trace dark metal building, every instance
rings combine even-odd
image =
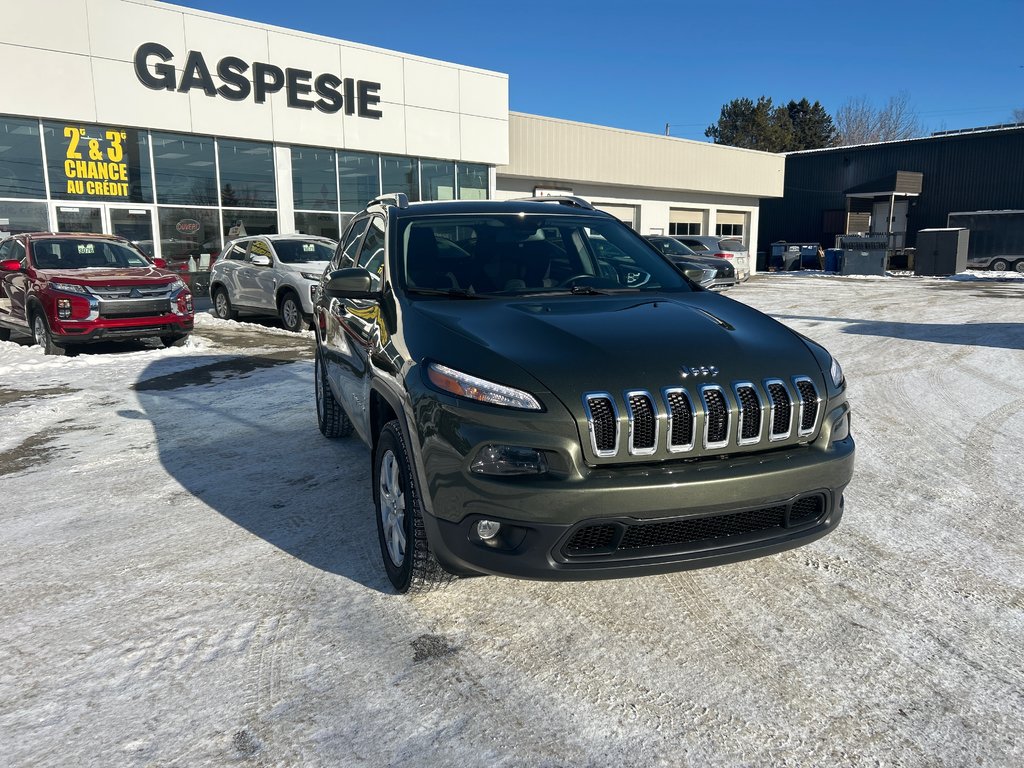
[[[787,154],[783,198],[761,200],[758,252],[769,252],[772,242],[818,242],[828,248],[833,246],[837,235],[856,232],[886,234],[893,253],[914,246],[918,230],[946,226],[949,212],[1024,208],[1024,124],[938,134],[924,138]]]

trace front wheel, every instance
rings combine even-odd
[[[285,329],[292,332],[299,332],[305,329],[306,325],[302,313],[302,309],[298,297],[292,292],[285,294],[280,303],[279,313],[282,324]]]
[[[321,351],[318,346],[316,353],[314,365],[315,395],[318,426],[321,432],[325,437],[334,438],[348,437],[353,432],[353,426],[347,415],[333,393],[328,382],[326,368],[324,364]]]
[[[219,286],[213,290],[213,301],[215,314],[219,319],[226,320],[236,320],[239,314],[233,308],[226,290],[223,287]]]
[[[61,346],[55,343],[45,318],[41,313],[35,313],[33,320],[33,336],[36,344],[42,348],[45,355],[61,356],[65,354],[65,349]]]
[[[186,335],[168,335],[159,337],[163,347],[183,347],[188,336]]]
[[[421,513],[421,501],[404,438],[398,420],[393,420],[382,427],[374,455],[374,498],[380,547],[386,572],[394,588],[400,593],[420,593],[447,586],[455,577],[442,568],[430,549]]]

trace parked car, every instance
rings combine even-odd
[[[228,241],[210,274],[210,294],[216,315],[222,319],[235,319],[240,312],[259,315],[279,317],[285,329],[296,332],[308,327],[313,311],[314,294],[324,269],[334,254],[337,241],[323,237],[292,234],[250,236]]]
[[[691,285],[667,259],[623,223],[576,197],[411,203],[400,194],[378,197],[352,219],[321,281],[316,304],[315,402],[319,430],[330,439],[356,434],[372,449],[371,487],[384,570],[397,592],[418,591],[445,585],[457,575],[494,574],[537,579],[593,579],[662,573],[731,562],[799,546],[835,530],[843,513],[843,491],[852,477],[854,457],[845,379],[838,363],[823,347],[750,307]]]
[[[699,255],[710,256],[730,260],[735,265],[736,277],[741,283],[749,279],[750,272],[749,261],[749,253],[745,245],[738,239],[713,236],[675,235],[674,238],[693,250]]]
[[[181,279],[163,269],[163,260],[151,260],[130,242],[120,237],[87,233],[33,233],[13,236],[0,242],[0,339],[7,340],[13,334],[30,335],[46,354],[60,355],[83,343],[115,339],[159,338],[166,347],[182,343],[194,327],[192,295]]]
[[[710,268],[713,272],[710,283],[703,286],[717,290],[724,290],[735,285],[737,281],[735,268],[731,260],[707,256],[700,256],[695,251],[674,238],[660,235],[650,235],[645,238],[677,265],[688,264],[696,264],[705,268]]]

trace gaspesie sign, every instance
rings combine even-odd
[[[268,95],[285,90],[288,107],[307,110],[315,109],[330,114],[338,112],[378,120],[383,114],[380,108],[380,83],[341,77],[333,73],[322,73],[314,76],[312,71],[293,68],[283,68],[264,62],[249,63],[235,56],[222,57],[212,69],[200,51],[188,51],[183,63],[176,65],[173,52],[161,43],[145,42],[137,48],[134,58],[135,73],[139,81],[148,88],[186,93],[198,89],[210,97],[220,97],[232,101],[243,101],[252,98],[255,103],[265,103]]]

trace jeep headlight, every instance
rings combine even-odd
[[[322,276],[322,273],[304,272],[300,272],[301,276],[305,279],[315,281],[319,281]]]
[[[53,289],[64,292],[84,294],[88,293],[85,287],[80,285],[60,282],[53,282],[50,284]]]
[[[427,368],[427,376],[431,384],[443,391],[456,396],[490,404],[519,409],[539,411],[543,409],[538,400],[529,393],[463,373],[437,363],[431,363]]]
[[[836,358],[832,357],[830,373],[833,384],[837,387],[842,387],[845,380],[843,371],[841,366]]]

